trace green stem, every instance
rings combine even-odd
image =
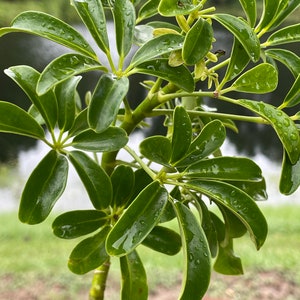
[[[110,261],[109,259],[105,262],[98,268],[94,271],[94,275],[89,295],[89,300],[104,300],[104,295],[106,284],[106,282],[110,266]]]

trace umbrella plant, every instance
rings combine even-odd
[[[181,251],[183,260],[182,283],[179,300],[202,299],[209,285],[212,268],[219,273],[237,275],[243,273],[241,259],[234,254],[233,241],[248,233],[256,249],[262,248],[268,233],[267,222],[256,202],[267,198],[265,181],[260,167],[249,158],[223,156],[221,149],[228,130],[239,131],[235,121],[252,122],[273,127],[283,147],[282,172],[279,186],[281,193],[288,195],[296,191],[300,183],[300,140],[298,127],[299,113],[289,116],[287,108],[296,107],[300,101],[300,57],[291,51],[283,49],[281,45],[300,42],[300,23],[288,24],[284,22],[300,5],[299,0],[264,0],[262,13],[258,13],[256,0],[239,0],[242,16],[219,12],[206,0],[71,0],[71,9],[75,10],[95,41],[92,47],[78,30],[58,18],[42,12],[26,11],[20,14],[12,21],[11,26],[0,29],[0,36],[17,32],[36,35],[65,46],[69,51],[53,60],[40,72],[27,65],[12,66],[4,71],[27,95],[32,104],[27,111],[6,101],[0,101],[0,131],[28,136],[44,142],[50,150],[35,167],[25,185],[19,205],[19,220],[28,224],[39,224],[47,218],[65,190],[70,164],[77,171],[91,202],[91,209],[66,211],[59,215],[52,224],[53,234],[62,239],[80,239],[69,256],[68,267],[76,275],[94,271],[89,299],[104,299],[104,291],[111,257],[119,258],[122,277],[121,299],[148,299],[147,275],[138,253],[140,244],[167,255],[173,255]],[[278,82],[278,63],[283,64],[292,73],[294,80],[279,107],[263,101],[263,95],[276,89]],[[156,116],[164,116],[165,134],[143,135],[137,148],[131,146],[130,140],[138,127],[142,133]],[[221,26],[233,36],[230,54],[215,48],[215,24]],[[93,90],[87,90],[85,97],[80,97],[77,87],[83,73],[97,70],[99,78]],[[129,79],[136,74],[143,74],[144,99],[133,108],[134,87]],[[243,107],[248,114],[231,114],[212,109],[217,102]],[[107,25],[108,20],[114,22],[115,34],[115,45],[111,45]],[[171,230],[168,225],[170,221],[178,223],[177,230]],[[127,159],[119,155],[121,149],[129,154]],[[99,52],[106,57],[106,62],[100,61]]]

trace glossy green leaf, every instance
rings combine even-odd
[[[74,211],[70,211],[62,214],[57,217],[52,224],[52,228],[54,235],[64,239],[71,239],[79,237],[90,233],[95,231],[103,226],[107,221],[107,216],[104,212],[95,210],[76,210]]]
[[[73,147],[79,149],[94,152],[106,152],[115,151],[120,149],[126,145],[128,141],[127,133],[123,129],[116,127],[110,127],[102,133],[97,133],[92,130],[87,130],[74,137],[72,144]]]
[[[70,151],[69,154],[69,158],[71,162],[75,168],[81,180],[84,185],[86,190],[93,205],[96,209],[101,210],[107,208],[111,204],[112,198],[112,185],[109,177],[99,164],[97,163],[85,153],[80,151]]]
[[[11,27],[8,27],[0,29],[0,36],[8,33],[15,32],[23,32],[32,34],[37,35],[63,45],[82,54],[90,57],[96,59],[97,57],[95,53],[88,43],[77,30],[72,27],[64,22],[52,16],[42,12],[27,11],[18,15],[12,22]]]
[[[185,155],[189,148],[191,143],[192,137],[192,126],[190,118],[188,114],[183,106],[177,106],[174,111],[173,120],[173,125],[172,144],[172,148],[171,163],[177,162],[179,160]]]
[[[4,101],[0,101],[0,132],[7,132],[22,135],[28,136],[39,139],[44,139],[45,134],[43,129],[32,116],[22,109],[14,104]]]
[[[128,254],[142,242],[155,226],[158,222],[164,208],[168,200],[168,193],[165,188],[160,185],[158,181],[154,181],[144,189],[142,191],[134,200],[117,222],[111,231],[106,242],[106,249],[109,254],[115,256],[122,256]]]
[[[68,131],[72,126],[74,122],[75,118],[76,108],[76,88],[81,78],[82,77],[71,77],[71,78],[57,85],[55,89],[56,99],[57,97],[58,113],[58,124],[59,128],[65,130],[63,131]]]
[[[300,57],[294,53],[290,51],[285,49],[273,48],[274,49],[269,49],[265,51],[266,56],[274,59],[279,61],[285,65],[292,73],[295,78],[300,74]]]
[[[116,118],[121,104],[123,100],[127,93],[129,86],[129,81],[127,77],[113,78],[111,74],[105,74],[101,76],[101,77],[94,91],[90,104],[88,108],[88,120],[90,127],[98,133],[105,131],[113,122]]]
[[[102,5],[102,1],[88,0],[83,1],[81,0],[73,0],[73,4],[81,18],[84,23],[93,37],[100,49],[105,52],[105,53],[109,51],[109,43],[106,25],[106,19],[104,10]]]
[[[247,181],[258,181],[262,180],[262,174],[261,170],[258,165],[251,160],[252,159],[237,157],[230,157],[223,156],[199,161],[188,167],[185,171],[185,176],[193,178],[213,179],[224,180]]]
[[[180,88],[188,92],[193,92],[195,87],[193,78],[189,70],[185,66],[171,67],[168,63],[168,59],[155,59],[141,64],[134,69],[136,72],[150,75],[161,78],[167,81],[171,82]]]
[[[64,54],[50,62],[46,68],[42,72],[38,82],[37,88],[37,92],[40,96],[44,94],[55,86],[63,81],[68,79],[76,75],[93,70],[106,70],[106,68],[104,67],[95,60],[86,56],[79,54],[71,53],[67,53],[69,54]]]
[[[225,129],[222,123],[218,120],[214,120],[204,126],[200,133],[192,142],[187,152],[187,155],[181,160],[174,165],[179,167],[188,166],[208,156],[220,148],[223,143],[225,139],[226,135]]]
[[[138,20],[140,21],[151,17],[157,14],[158,10],[158,6],[160,2],[160,0],[149,0],[144,3],[144,4],[140,9],[138,13]]]
[[[187,33],[184,42],[182,51],[182,55],[183,59],[187,65],[193,65],[197,63],[207,55],[210,50],[212,46],[213,34],[213,30],[211,25],[205,20],[203,18],[199,18],[198,20]]]
[[[177,217],[182,239],[182,244],[184,256],[184,270],[182,286],[180,296],[180,300],[202,299],[208,288],[210,280],[211,270],[211,260],[209,246],[202,228],[194,215],[189,208],[188,208],[180,202],[175,202],[174,207]]]
[[[124,207],[127,203],[127,202],[133,191],[135,182],[135,178],[134,173],[131,167],[123,165],[120,165],[116,167],[111,175],[111,180],[113,188],[113,199],[112,206],[115,207]]]
[[[294,193],[298,188],[300,184],[300,160],[294,163],[291,163],[291,162],[288,155],[284,152],[282,164],[282,168],[281,173],[279,188],[280,188],[280,192],[285,195],[290,195]]]
[[[279,6],[280,6],[280,2],[288,2],[285,0],[264,0],[263,3],[263,9],[262,16],[261,16],[259,24],[257,26],[256,31],[259,32],[262,30],[267,31],[271,24],[274,20],[275,19],[278,12]]]
[[[138,254],[135,250],[124,256],[120,257],[120,264],[122,277],[121,298],[123,300],[133,300],[131,299],[148,300],[148,286],[146,274],[144,267]]]
[[[30,176],[25,186],[21,196],[21,200],[19,208],[19,218],[21,222],[31,224],[36,224],[40,223],[46,219],[57,201],[65,190],[68,174],[68,163],[66,158],[55,151],[51,150],[39,163]]]
[[[49,129],[54,129],[57,121],[57,117],[58,111],[56,98],[53,92],[54,91],[50,91],[42,96],[37,96],[36,89],[37,85],[40,75],[36,70],[28,66],[15,66],[5,70],[5,73],[17,83],[27,95],[36,108],[39,112],[47,125]]]
[[[231,85],[230,89],[232,90],[250,93],[260,94],[270,92],[276,89],[278,82],[278,73],[275,67],[268,63],[262,63],[249,70],[244,73]]]
[[[116,43],[118,52],[121,57],[125,57],[129,52],[131,48],[133,40],[135,23],[135,9],[131,1],[127,0],[114,0],[114,8],[113,10],[115,26],[116,36]]]
[[[298,161],[300,154],[300,139],[297,127],[294,123],[286,113],[269,104],[262,102],[253,101],[244,99],[237,100],[238,104],[243,106],[256,113],[268,121],[272,126],[276,132],[289,156],[292,163],[296,163]]]
[[[170,17],[180,15],[186,15],[194,11],[196,11],[202,8],[202,3],[197,4],[196,5],[194,1],[190,0],[183,0],[179,1],[169,0],[161,0],[159,4],[158,9],[159,13],[163,16]]]
[[[300,72],[297,78],[286,96],[281,106],[282,107],[292,107],[298,104],[299,104],[300,100]]]
[[[239,0],[239,1],[242,6],[245,13],[247,17],[248,23],[249,23],[251,27],[255,27],[254,26],[256,22],[257,15],[256,10],[256,0]]]
[[[246,227],[250,234],[250,236],[258,250],[262,246],[266,238],[267,232],[268,230],[266,221],[263,215],[259,209],[257,205],[250,196],[245,193],[241,190],[227,183],[219,181],[208,181],[194,180],[187,183],[187,188],[193,189],[206,195],[214,201],[215,201],[220,205],[224,206],[237,216],[243,223]]]
[[[174,255],[178,253],[181,249],[181,238],[179,234],[172,230],[168,228],[160,226],[155,226],[153,229],[143,241],[142,244],[155,251],[163,253],[169,255]]]
[[[167,166],[169,166],[169,161],[171,157],[172,150],[171,141],[167,138],[163,136],[152,136],[145,139],[141,142],[139,147],[140,151],[141,154],[151,161]]]
[[[181,49],[183,45],[184,37],[179,34],[166,34],[159,36],[150,40],[141,47],[137,51],[132,58],[131,62],[131,66],[136,66],[146,61],[148,61],[158,56],[171,52],[171,51]]]
[[[271,34],[267,40],[263,45],[266,47],[280,45],[290,43],[299,42],[300,40],[300,23],[292,25],[283,28]]]
[[[179,35],[181,32],[181,30],[179,26],[168,22],[162,21],[150,21],[152,22],[148,22],[147,25],[150,26],[155,29],[171,29],[173,31],[178,32]]]
[[[77,115],[75,119],[72,127],[69,131],[69,136],[73,136],[77,135],[82,132],[89,129],[89,125],[87,119],[87,108],[85,108]]]
[[[68,262],[68,266],[71,271],[76,274],[84,274],[97,268],[103,264],[109,257],[105,249],[105,240],[109,231],[110,231],[110,226],[106,226],[98,233],[81,241],[73,250],[70,255]]]
[[[255,62],[259,61],[260,55],[260,42],[258,38],[251,27],[244,21],[234,16],[226,14],[215,14],[211,17],[222,25],[232,33],[243,46],[251,59]]]

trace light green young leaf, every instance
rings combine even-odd
[[[38,139],[44,139],[45,133],[43,129],[35,119],[25,111],[19,107],[14,104],[4,101],[0,101],[0,132],[7,132],[32,137]]]
[[[247,17],[248,23],[249,23],[251,27],[255,27],[254,26],[256,22],[257,13],[256,10],[256,0],[239,0],[240,3],[243,8],[244,11]]]
[[[67,182],[68,172],[68,163],[66,157],[53,150],[51,150],[40,162],[31,174],[26,184],[22,193],[19,209],[19,218],[21,222],[29,224],[39,224],[47,218],[53,207],[64,191]]]
[[[191,0],[173,1],[175,0],[163,0],[159,2],[158,10],[159,12],[162,16],[169,17],[180,15],[187,15],[194,11],[196,11],[202,8],[202,2],[195,4],[195,2]]]
[[[300,72],[299,74],[292,86],[285,98],[283,102],[281,107],[292,107],[300,103]]]
[[[10,33],[15,32],[23,32],[32,34],[37,35],[63,45],[73,50],[91,58],[98,59],[95,53],[88,43],[77,30],[72,27],[64,22],[52,16],[42,12],[27,11],[18,15],[12,22],[11,27],[7,27],[0,29],[0,36]]]
[[[87,72],[93,70],[99,70],[106,71],[106,68],[100,64],[95,60],[83,55],[79,54],[71,53],[67,53],[69,54],[64,54],[51,62],[48,65],[42,72],[38,82],[37,88],[37,92],[39,95],[43,95],[55,86],[61,82],[81,73]]]
[[[262,44],[263,47],[267,47],[272,46],[281,45],[289,43],[293,43],[298,42],[300,41],[300,24],[295,24],[283,28],[277,31],[270,35],[266,42]]]
[[[142,7],[140,9],[138,13],[138,20],[139,22],[145,19],[149,18],[153,16],[157,13],[158,9],[158,6],[160,2],[160,0],[148,0],[148,1],[144,3]]]

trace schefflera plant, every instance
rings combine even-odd
[[[24,223],[37,224],[45,220],[65,190],[69,164],[74,166],[87,192],[93,209],[68,211],[58,216],[52,224],[54,235],[66,239],[81,238],[70,255],[68,266],[73,273],[82,274],[95,270],[89,299],[104,299],[105,285],[112,255],[119,258],[122,277],[121,299],[148,299],[146,272],[138,253],[138,246],[143,245],[167,255],[174,255],[182,250],[183,256],[182,288],[178,299],[201,299],[207,291],[212,268],[219,273],[237,275],[243,273],[241,259],[234,254],[233,241],[248,232],[256,248],[261,249],[267,236],[267,222],[255,201],[267,199],[265,182],[260,167],[248,158],[223,156],[220,149],[226,138],[226,128],[238,131],[234,121],[254,122],[272,126],[280,139],[284,150],[280,191],[285,194],[292,194],[300,184],[299,170],[300,140],[298,130],[299,113],[289,116],[283,109],[298,106],[300,99],[300,59],[295,53],[280,48],[283,44],[300,41],[300,24],[282,25],[284,20],[299,7],[299,1],[263,0],[263,12],[258,19],[255,0],[239,0],[245,18],[217,12],[215,7],[209,7],[209,1],[169,0],[129,1],[71,0],[72,5],[91,34],[98,48],[108,59],[104,65],[92,47],[75,28],[48,14],[34,11],[23,12],[14,19],[10,27],[0,29],[0,36],[15,32],[20,32],[37,35],[63,45],[71,51],[51,61],[41,73],[29,66],[13,66],[5,71],[26,93],[32,104],[28,111],[5,101],[0,102],[0,131],[30,136],[49,145],[49,152],[34,169],[23,190],[19,210],[19,219]],[[232,97],[235,91],[251,94],[264,94],[275,90],[278,82],[277,62],[284,64],[296,79],[279,107],[260,101]],[[141,140],[138,151],[129,146],[128,140],[137,127],[143,128],[148,118],[165,115],[166,135],[151,136]],[[222,51],[213,50],[215,40],[213,25],[216,21],[233,35],[232,50],[227,59],[222,59]],[[133,110],[127,95],[132,88],[129,78],[138,73],[150,76],[143,84],[146,94],[145,99]],[[77,89],[81,73],[99,70],[99,80],[93,91],[87,91],[85,99],[80,99]],[[216,101],[223,101],[246,108],[254,116],[227,114],[209,109],[203,103],[204,98],[212,107]],[[116,49],[112,49],[108,37],[106,17],[111,15],[115,28]],[[132,158],[127,161],[117,155],[123,148]],[[178,230],[171,230],[168,223],[177,219]],[[114,62],[112,51],[117,51],[118,60]],[[137,50],[131,55],[134,43]],[[159,21],[152,21],[159,14]]]

